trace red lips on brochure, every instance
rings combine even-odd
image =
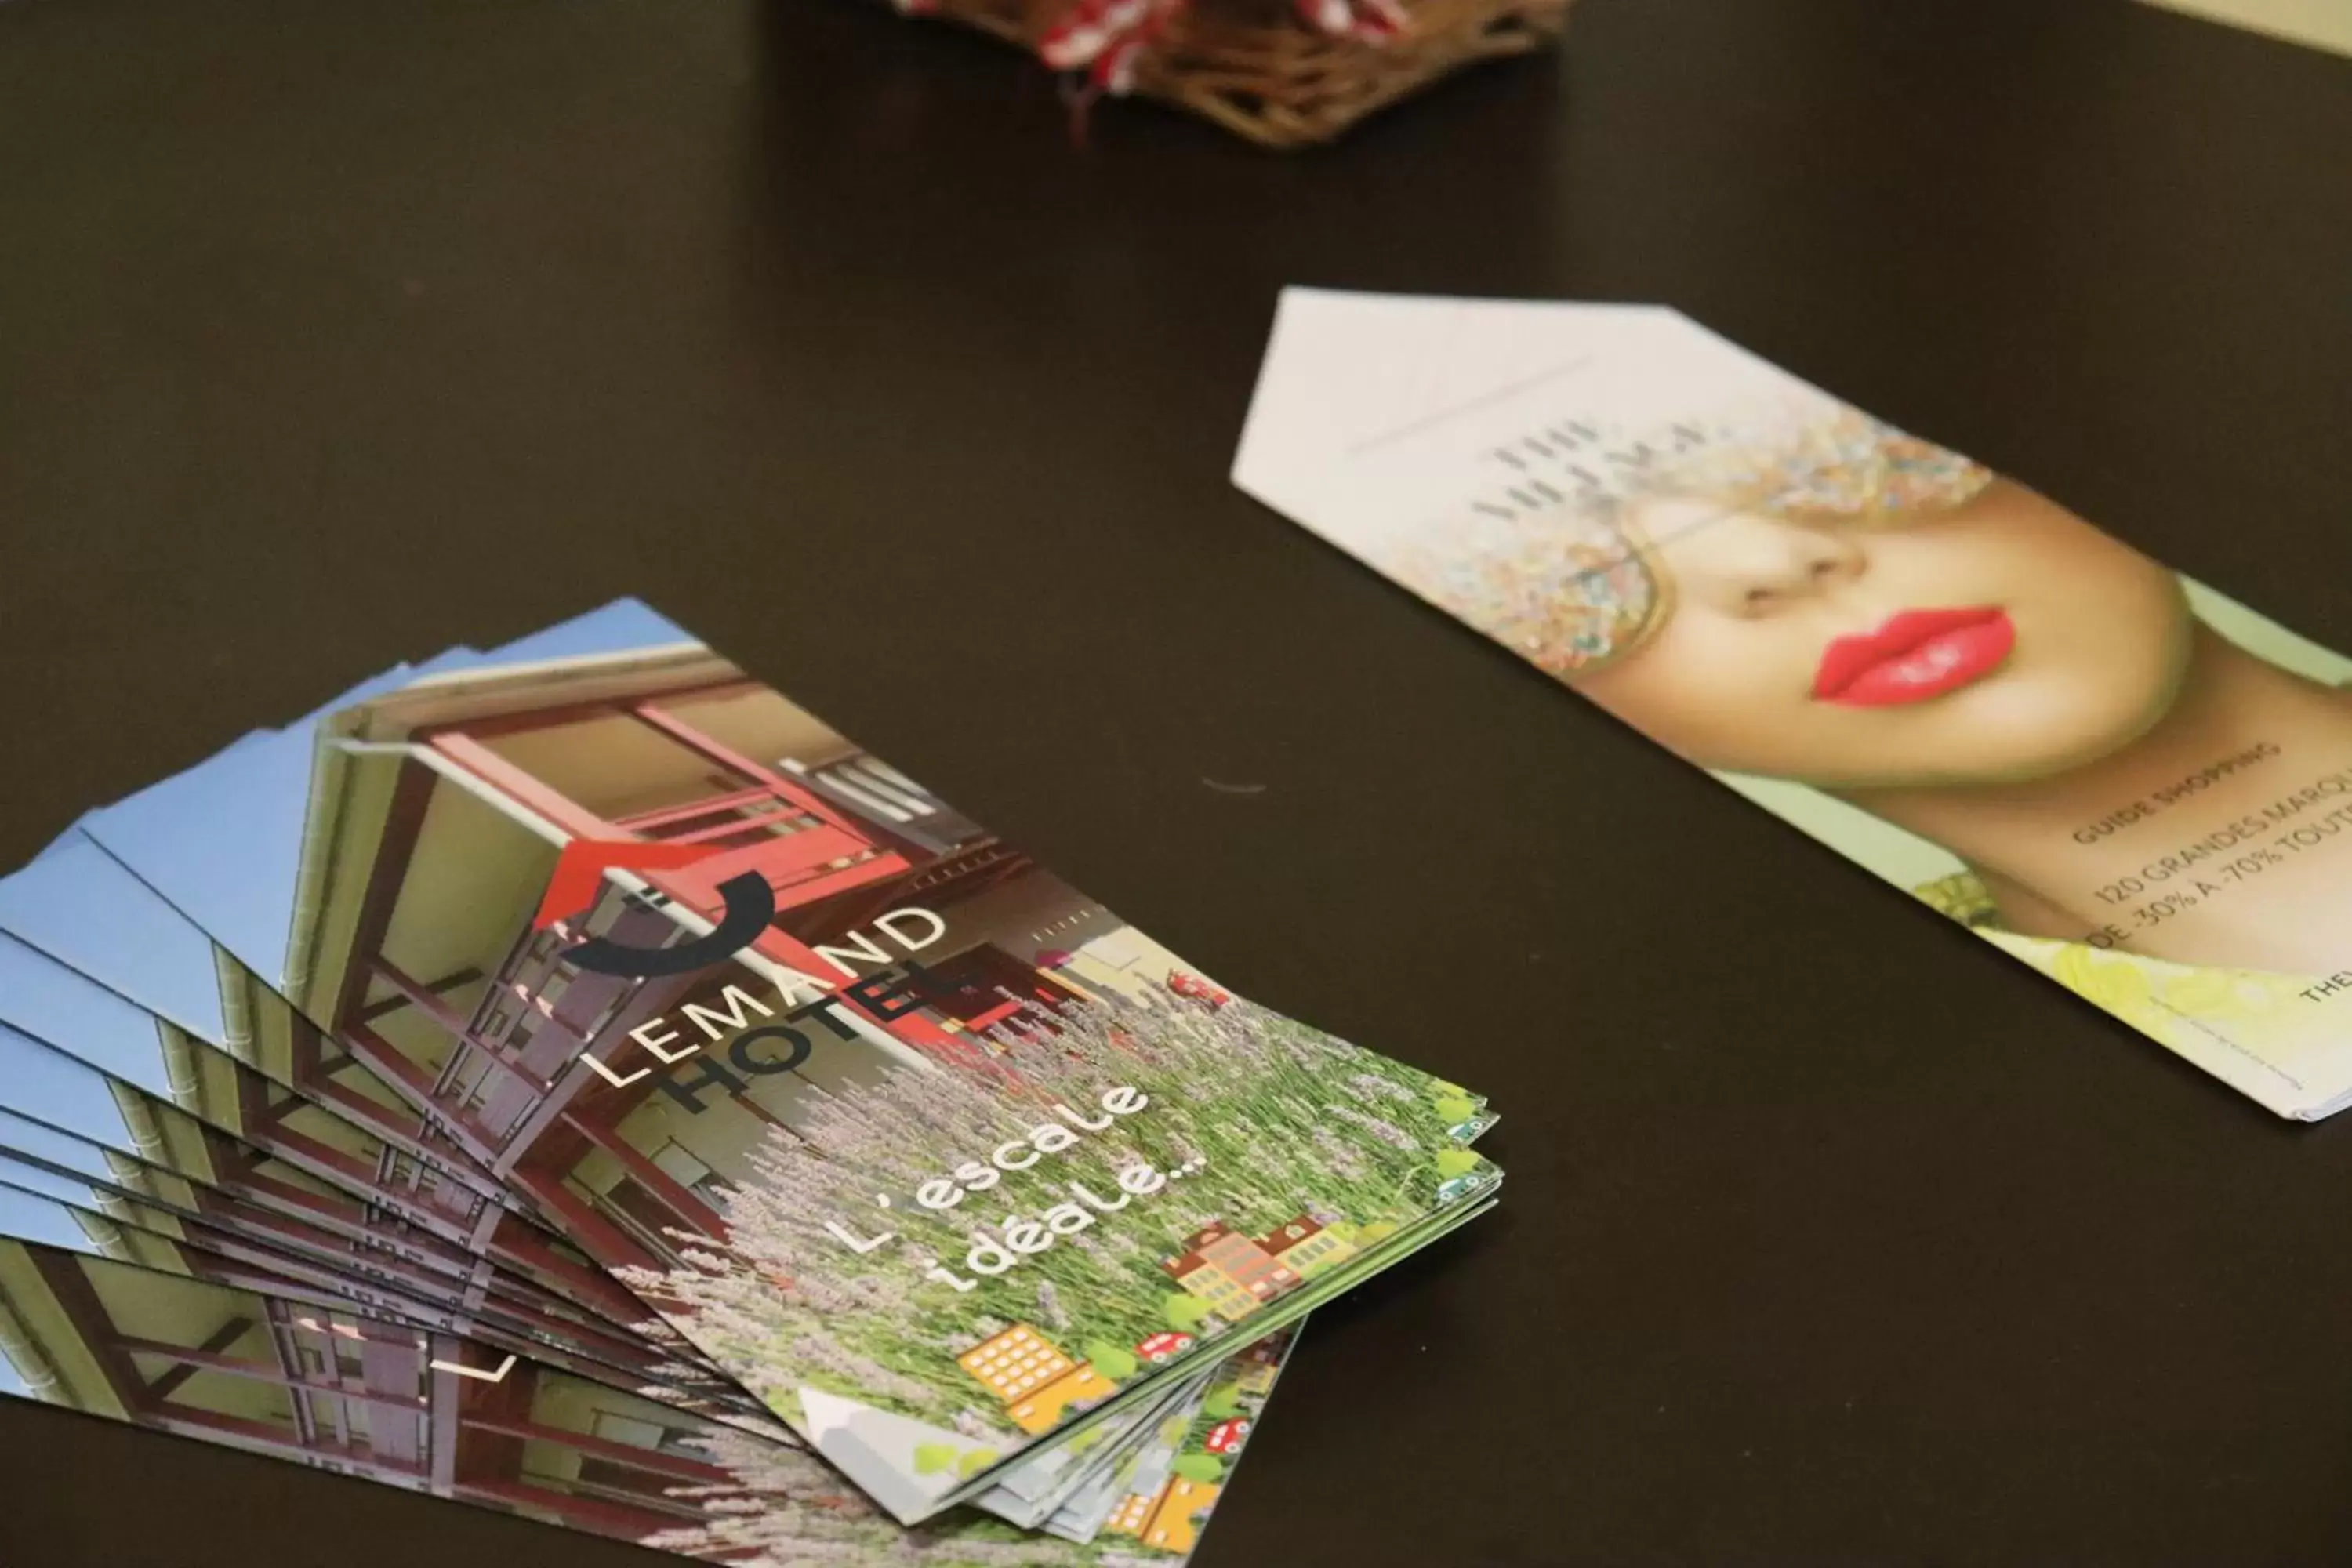
[[[1882,707],[1925,700],[1971,684],[1994,671],[2007,658],[2015,645],[2015,627],[2005,611],[1996,606],[1904,611],[1868,633],[1837,637],[1824,649],[1811,694],[1817,700],[1860,707]]]

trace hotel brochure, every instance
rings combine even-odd
[[[1497,1173],[1447,1135],[1458,1092],[1250,1004],[1190,971],[1143,972],[1161,949],[906,778],[689,641],[429,679],[346,710],[322,727],[294,876],[231,900],[247,960],[280,942],[282,986],[320,1028],[420,1092],[427,1062],[459,1092],[440,1116],[473,1154],[567,1217],[571,1234],[645,1255],[619,1276],[906,1521],[986,1489],[993,1470],[1045,1436],[1079,1431],[1154,1384],[1132,1347],[1171,1326],[1197,1331],[1193,1360],[1281,1323],[1485,1206]],[[88,831],[184,911],[219,901],[227,865],[173,855],[212,798],[163,788],[93,817]],[[1001,1220],[975,1226],[951,1211],[992,1187],[1020,1199]],[[1080,1234],[1129,1205],[1160,1209],[1140,1238],[1125,1220],[1088,1249]],[[592,1144],[604,1201],[561,1180],[583,1156]],[[1049,1322],[1058,1312],[1084,1337],[1073,1356]],[[1145,1203],[1182,1183],[1185,1203]]]
[[[32,1122],[14,1112],[0,1112],[0,1146],[35,1145],[34,1158],[47,1176],[105,1184],[103,1202],[119,1220],[129,1222],[124,1205],[147,1205],[147,1193],[114,1186],[133,1162],[123,1121],[129,1105],[142,1105],[133,1125],[148,1129],[138,1147],[179,1155],[184,1181],[177,1194],[189,1205],[174,1212],[181,1224],[232,1224],[241,1201],[195,1179],[215,1161],[234,1161],[247,1145],[119,1079],[112,1079],[13,1029],[0,1028],[0,1075],[14,1086],[14,1099],[48,1120]],[[0,937],[0,960],[14,952],[16,963],[0,963],[0,1007],[13,1006],[51,1026],[110,1040],[97,1058],[142,1071],[161,1023],[5,937]],[[614,1368],[600,1365],[629,1349],[576,1325],[550,1319],[544,1303],[527,1300],[495,1331],[478,1315],[496,1305],[475,1297],[463,1309],[469,1316],[425,1319],[425,1327],[467,1333],[609,1382]],[[774,1431],[772,1420],[754,1404],[751,1416],[733,1405],[741,1396],[732,1384],[702,1377],[675,1389],[659,1385],[690,1371],[674,1351],[627,1356],[627,1384],[674,1405],[760,1431]],[[322,1194],[313,1180],[306,1191],[291,1193],[299,1206],[257,1214],[244,1230],[271,1250],[292,1248],[331,1262],[354,1237],[381,1241],[381,1232],[354,1222],[297,1247]],[[393,1277],[387,1271],[423,1258],[414,1238],[404,1245],[402,1264],[377,1263],[354,1282],[352,1299],[382,1308],[398,1298],[414,1319],[423,1310],[413,1293],[423,1282],[413,1268]],[[1055,1496],[989,1494],[976,1506],[1028,1523]],[[257,1157],[249,1168],[278,1191],[306,1181],[315,1165],[282,1165],[268,1175]],[[1091,1470],[1063,1468],[1059,1451],[1048,1449],[1024,1467],[1045,1477],[1066,1473],[1072,1486]],[[86,1129],[114,1142],[72,1149],[62,1129]],[[325,1161],[329,1176],[341,1174],[332,1151],[310,1138],[309,1162]],[[1117,1456],[1122,1434],[1109,1430],[1094,1448],[1104,1463]],[[200,1102],[248,1104],[245,1095],[194,1095]],[[249,1084],[252,1074],[239,1062],[212,1064]],[[502,1331],[526,1332],[535,1342],[518,1345],[500,1338]],[[113,1167],[92,1169],[88,1152],[95,1147]],[[185,1077],[168,1085],[184,1095],[191,1085]],[[428,1208],[416,1216],[428,1222],[446,1215]],[[53,1196],[68,1195],[37,1181],[33,1185]],[[373,1205],[387,1195],[362,1185]],[[446,1304],[446,1293],[427,1292],[433,1301]],[[588,1354],[588,1363],[575,1362],[565,1352]]]
[[[920,1563],[935,1568],[1139,1568],[1187,1556],[1214,1496],[1190,1497],[1181,1543],[1164,1539],[1150,1554],[1132,1557],[961,1513],[910,1531],[841,1489],[814,1455],[681,1413],[462,1336],[428,1331],[293,1292],[209,1277],[215,1260],[160,1236],[120,1245],[136,1257],[114,1256],[107,1226],[8,1188],[0,1194],[0,1393],[593,1532],[705,1562]]]

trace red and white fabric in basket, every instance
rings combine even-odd
[[[1351,37],[1369,42],[1382,42],[1405,31],[1409,22],[1399,0],[1293,0],[1297,13],[1312,28],[1334,37]]]
[[[1087,70],[1090,88],[1116,95],[1125,95],[1132,87],[1136,68],[1144,51],[1162,34],[1169,20],[1182,9],[1189,0],[1081,0],[1039,39],[1037,52],[1045,64],[1061,70]]]
[[[1123,96],[1131,89],[1139,59],[1191,0],[1079,0],[1039,41],[1036,51],[1045,63],[1058,70],[1086,70],[1091,90]],[[1384,41],[1404,31],[1409,23],[1400,0],[1291,0],[1298,15],[1309,26],[1328,35],[1375,42]],[[922,0],[899,0],[899,4],[919,4]]]

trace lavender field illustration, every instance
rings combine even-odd
[[[1162,988],[1141,1001],[1033,1004],[987,1033],[984,1053],[837,1089],[793,1127],[774,1126],[751,1159],[756,1178],[719,1191],[728,1239],[678,1235],[680,1267],[627,1270],[624,1281],[826,1452],[927,1479],[920,1489],[939,1496],[1156,1369],[1234,1349],[1272,1324],[1279,1304],[1491,1188],[1500,1173],[1451,1135],[1465,1113],[1458,1090],[1244,999],[1188,997]]]

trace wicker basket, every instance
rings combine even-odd
[[[1464,67],[1486,58],[1525,53],[1544,46],[1562,31],[1570,0],[1402,0],[1409,26],[1398,36],[1379,41],[1325,34],[1308,26],[1285,0],[1194,0],[1173,15],[1135,64],[1132,91],[1192,110],[1255,142],[1272,147],[1297,147],[1329,141],[1367,115]],[[1070,10],[1070,0],[932,0],[923,10],[995,34],[1034,52],[1039,41]]]

